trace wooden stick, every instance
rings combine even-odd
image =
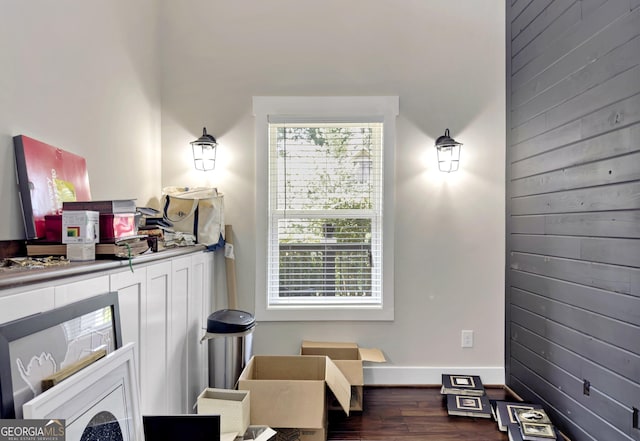
[[[232,225],[225,225],[225,262],[226,272],[227,294],[227,307],[230,309],[237,309],[237,292],[235,268],[235,257],[233,245],[233,234]]]
[[[84,368],[101,358],[106,357],[106,349],[100,349],[84,357],[53,374],[41,380],[42,390],[43,392],[54,386],[65,379]]]

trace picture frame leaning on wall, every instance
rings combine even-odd
[[[0,419],[22,418],[22,405],[42,393],[42,380],[89,356],[97,351],[104,350],[109,354],[122,346],[122,341],[117,292],[103,294],[9,322],[0,325]]]
[[[142,439],[140,404],[135,361],[135,343],[129,343],[99,360],[23,405],[23,410],[25,418],[42,419],[54,419],[65,420],[65,433],[67,441],[79,441],[83,439],[109,439],[115,441],[134,441]]]

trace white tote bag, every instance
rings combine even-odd
[[[163,212],[164,218],[173,224],[174,231],[192,234],[196,237],[196,242],[211,247],[216,247],[224,238],[224,210],[223,197],[215,188],[197,187],[192,188],[184,187],[165,187],[163,191],[164,199],[164,208]]]

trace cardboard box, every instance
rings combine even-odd
[[[112,243],[119,239],[125,238],[137,235],[138,231],[134,213],[109,214],[99,213],[99,231],[100,235],[99,240],[100,243]],[[48,242],[62,242],[63,231],[62,220],[62,215],[47,215],[45,218],[45,237]]]
[[[272,441],[326,441],[328,433],[328,414],[325,410],[323,418],[323,424],[322,428],[311,429],[309,428],[276,428],[276,435]],[[333,397],[327,397],[327,401],[338,401]],[[339,407],[339,404],[335,404]]]
[[[250,414],[250,391],[207,388],[197,397],[197,414],[221,415],[221,433],[232,432],[236,432],[240,434],[244,434],[249,426]]]
[[[301,355],[325,355],[331,358],[347,379],[352,386],[351,397],[350,410],[359,411],[363,410],[363,387],[364,383],[363,368],[363,362],[385,362],[386,360],[381,350],[373,348],[369,349],[365,348],[360,348],[357,343],[347,342],[327,342],[303,341],[301,347]],[[331,409],[335,408],[335,403],[329,406]]]
[[[96,245],[93,243],[73,243],[66,245],[66,256],[69,261],[91,261],[95,260],[96,255],[95,250]]]
[[[100,213],[100,233],[101,237],[100,241],[103,243],[110,243],[119,239],[137,235],[137,226],[135,218],[135,213],[126,213],[108,214]]]
[[[351,391],[350,384],[337,366],[327,356],[253,356],[240,375],[237,389],[250,391],[251,396],[250,409],[250,424],[255,425],[266,425],[271,427],[309,429],[326,429],[327,397],[326,391],[328,387],[348,416]]]
[[[71,211],[62,213],[62,243],[69,244],[79,244],[77,243],[89,244],[98,243],[100,238],[99,219],[99,213],[95,211]]]

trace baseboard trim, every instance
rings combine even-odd
[[[505,370],[503,366],[497,367],[413,367],[391,366],[364,366],[364,381],[365,385],[440,385],[442,380],[442,374],[447,373],[465,375],[479,375],[485,385],[505,385]]]

